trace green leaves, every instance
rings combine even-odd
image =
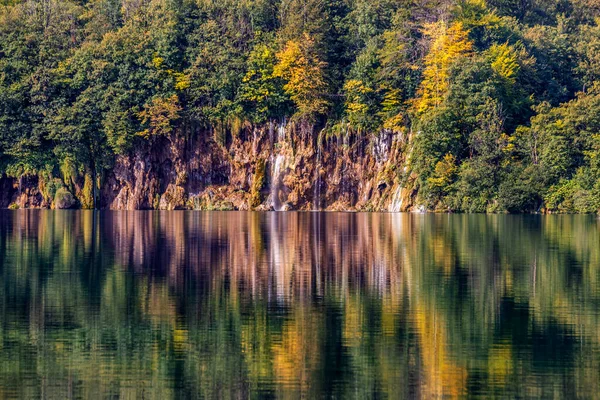
[[[478,211],[538,209],[543,198],[557,210],[587,210],[595,203],[590,200],[583,207],[566,198],[577,196],[593,199],[599,191],[595,182],[600,166],[597,144],[599,109],[596,105],[600,41],[597,1],[585,0],[451,0],[445,1],[343,0],[93,0],[84,2],[51,0],[43,1],[4,1],[0,7],[0,170],[16,171],[55,170],[68,161],[80,171],[109,169],[112,159],[159,135],[171,135],[183,126],[200,126],[218,133],[220,143],[243,128],[291,117],[317,126],[345,126],[354,134],[377,134],[382,130],[401,135],[408,167],[404,175],[415,174],[420,197],[443,209]],[[448,157],[453,157],[451,179],[440,169],[449,170]],[[539,196],[517,181],[525,179]]]
[[[274,75],[274,70],[277,60],[275,52],[268,45],[260,43],[250,53],[247,63],[248,67],[247,71],[242,80],[239,97],[243,105],[245,112],[251,120],[257,123],[261,123],[265,122],[269,119],[274,119],[279,117],[283,114],[285,105],[289,98],[284,92],[284,80]]]

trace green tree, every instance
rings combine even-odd
[[[285,114],[285,110],[288,99],[283,90],[284,83],[281,78],[274,76],[274,70],[277,60],[275,52],[265,44],[258,44],[251,52],[247,63],[248,69],[243,79],[240,88],[240,99],[246,112],[249,116],[251,120],[257,123],[262,123],[269,119],[273,119]]]

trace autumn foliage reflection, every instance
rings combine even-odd
[[[595,306],[600,299],[598,267],[600,260],[598,221],[590,217],[542,217],[417,215],[393,214],[129,212],[108,213],[27,211],[0,214],[1,337],[0,397],[119,395],[165,398],[184,393],[188,397],[242,397],[262,395],[319,397],[323,396],[458,397],[469,394],[545,396],[552,393],[586,396],[598,391],[599,371],[600,319]]]

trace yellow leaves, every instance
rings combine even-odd
[[[314,40],[307,34],[304,34],[302,42],[292,40],[288,41],[284,49],[277,54],[278,64],[274,66],[273,76],[282,78],[287,82],[284,86],[285,91],[296,105],[298,109],[299,116],[311,116],[315,114],[320,114],[325,112],[328,104],[323,97],[326,87],[323,73],[326,63],[321,61],[316,52]]]
[[[185,75],[187,74],[177,72],[173,72],[173,76],[175,80],[175,89],[179,91],[184,90],[190,87],[190,81],[189,76]]]
[[[344,90],[347,94],[348,98],[346,105],[347,110],[351,117],[354,115],[359,115],[364,114],[368,112],[369,106],[363,101],[363,97],[369,94],[374,92],[372,88],[367,87],[362,81],[358,80],[348,80],[344,86]]]
[[[372,89],[366,86],[365,86],[363,82],[359,80],[351,80],[347,81],[344,87],[345,91],[352,93],[361,94],[366,94],[371,93],[374,91]]]
[[[398,133],[406,131],[406,122],[403,114],[397,111],[403,104],[400,90],[389,88],[385,94],[382,103],[382,112],[379,114],[384,118],[383,123],[383,128]]]
[[[419,96],[415,103],[417,113],[423,113],[431,109],[439,107],[448,90],[449,84],[449,75],[450,67],[459,59],[470,55],[473,48],[473,44],[468,37],[468,31],[464,29],[463,24],[459,22],[454,23],[449,27],[444,21],[427,25],[423,33],[432,40],[431,46],[429,52],[425,58],[425,69],[423,73],[423,79],[419,91]]]
[[[507,154],[511,154],[517,149],[516,144],[516,139],[518,139],[514,136],[508,136],[507,134],[503,133],[500,139],[500,140],[505,142],[506,144],[503,148],[502,146],[502,151]]]
[[[171,77],[174,81],[174,86],[175,90],[181,91],[189,88],[191,83],[189,77],[185,74],[181,72],[178,72],[172,69],[164,69],[165,59],[157,55],[152,59],[152,64],[156,69],[161,70],[169,77]]]
[[[518,55],[514,48],[507,44],[498,45],[494,44],[488,51],[491,62],[492,69],[499,75],[512,83],[515,83],[515,78],[520,70],[520,66],[518,60]]]
[[[487,2],[484,0],[467,0],[467,3],[472,4],[470,5],[476,6],[482,8],[487,8]]]
[[[303,67],[306,67],[307,61],[301,49],[299,41],[288,41],[283,51],[282,51],[277,54],[277,58],[279,62],[274,69],[274,75],[290,80],[294,77],[294,74],[300,74],[297,70]]]
[[[155,98],[150,105],[146,104],[143,111],[138,114],[143,124],[149,127],[143,131],[137,133],[137,135],[147,138],[153,135],[165,135],[173,131],[172,122],[178,119],[181,108],[177,95],[174,95],[168,98]]]
[[[387,112],[395,109],[402,105],[401,94],[401,90],[392,88],[384,88],[387,89],[382,102],[383,112]]]
[[[152,61],[153,66],[157,69],[160,69],[164,63],[164,58],[157,56],[155,56]]]
[[[386,129],[396,133],[402,133],[407,130],[404,115],[400,113],[396,115],[389,118],[384,121],[383,125],[384,129]]]
[[[440,161],[436,164],[434,176],[429,178],[428,181],[431,186],[442,190],[451,184],[456,173],[458,169],[456,159],[452,154],[447,154],[444,159]]]
[[[349,102],[351,103],[347,103],[347,109],[350,115],[351,114],[363,114],[367,112],[368,110],[368,106],[364,104],[357,102]]]

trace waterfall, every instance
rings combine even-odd
[[[275,211],[281,211],[281,206],[279,198],[279,191],[281,176],[285,160],[285,155],[281,154],[278,154],[275,159],[272,170],[271,189],[270,197],[272,206]]]
[[[282,173],[285,168],[286,160],[285,150],[284,148],[286,137],[286,121],[284,118],[277,127],[277,146],[275,152],[279,153],[272,155],[271,186],[271,191],[269,197],[270,201],[269,201],[274,211],[282,211],[282,205],[280,204],[279,195],[280,183],[282,179]]]
[[[321,179],[320,175],[321,159],[321,146],[317,143],[317,154],[315,174],[314,194],[313,195],[314,199],[314,203],[313,207],[314,211],[319,211],[321,207],[320,198],[320,193]]]
[[[253,141],[252,145],[253,149],[253,154],[256,155],[258,151],[258,144],[259,140],[258,129],[255,127],[253,131]]]
[[[343,142],[342,140],[343,146],[342,150],[345,154],[343,165],[343,168],[341,176],[342,180],[342,189],[345,196],[347,193],[347,200],[349,204],[351,196],[349,189],[349,183],[346,178],[346,174],[348,167],[348,163],[350,155],[349,136],[349,129],[347,125],[344,127]]]
[[[403,204],[402,193],[402,187],[399,185],[395,191],[390,204],[388,211],[391,212],[398,213],[396,212],[401,212]]]
[[[373,140],[373,154],[377,163],[383,163],[389,160],[390,155],[391,145],[389,138],[388,132],[384,130],[380,134],[375,136]]]
[[[343,144],[346,150],[349,151],[350,145],[349,135],[349,131],[348,127],[345,127],[344,129]]]
[[[278,142],[284,142],[286,138],[286,121],[284,118],[278,128]]]

